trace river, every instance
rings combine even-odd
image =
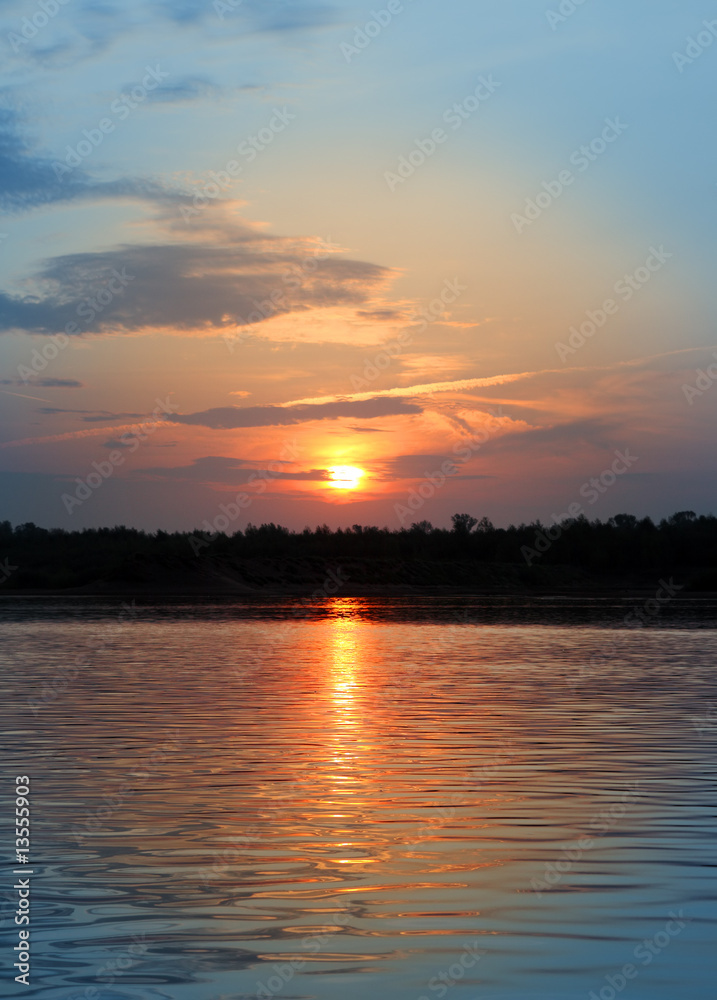
[[[316,602],[279,598],[134,601],[128,598],[3,598],[0,605],[5,764],[2,853],[14,863],[13,801],[16,775],[30,778],[30,987],[13,983],[17,898],[6,875],[1,931],[5,995],[86,1000],[245,1000],[278,996],[284,1000],[525,1000],[624,996],[630,1000],[714,1000],[717,603],[677,598],[643,628],[623,623],[634,602],[605,599],[339,598]]]

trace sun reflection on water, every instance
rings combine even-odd
[[[335,826],[331,836],[335,841],[332,863],[347,866],[376,863],[375,850],[368,845],[372,839],[373,825],[370,820],[372,798],[375,792],[372,776],[375,768],[370,718],[367,708],[370,681],[366,666],[366,626],[357,613],[361,602],[346,598],[333,601],[334,616],[325,623],[325,659],[326,667],[324,695],[325,728],[323,757],[325,764],[316,776],[318,785],[323,787],[326,804],[330,805]]]
[[[361,691],[361,685],[365,682],[362,676],[362,647],[360,639],[360,626],[355,619],[347,617],[338,617],[330,623],[328,650],[330,667],[329,678],[331,702],[335,713],[335,721],[344,726],[356,727],[361,723],[357,705]]]

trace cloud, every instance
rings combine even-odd
[[[144,422],[118,425],[111,427],[97,427],[72,431],[41,437],[17,439],[0,443],[0,449],[36,445],[53,444],[59,442],[87,438],[100,434],[116,434],[120,433],[136,435],[141,439],[146,435],[148,426],[159,428],[164,426],[167,421],[161,421],[156,425],[153,417],[149,417]],[[154,444],[159,447],[159,442]]]
[[[531,379],[544,379],[547,385],[553,375],[569,384],[577,379],[591,385],[599,375],[633,369],[644,369],[648,377],[664,365],[673,371],[675,367],[669,360],[684,354],[698,354],[714,350],[713,346],[709,347],[686,348],[654,355],[625,360],[602,366],[592,366],[553,368],[446,381],[419,384],[338,396],[309,397],[292,400],[283,405],[290,406],[324,404],[338,400],[355,401],[368,399],[431,396],[437,393],[468,392],[477,388],[494,387]]]
[[[497,375],[485,377],[450,381],[421,384],[347,395],[341,398],[345,400],[357,401],[382,397],[388,398],[412,397],[437,393],[464,391],[479,387],[495,386],[533,377],[544,372],[525,372],[524,373]],[[319,397],[293,400],[286,406],[323,404],[337,400],[336,396]]]
[[[8,395],[19,398],[31,399],[36,401],[49,402],[51,401],[43,397],[37,397],[30,395],[22,393],[18,393],[6,390],[0,390],[1,394]]]
[[[15,52],[15,64],[32,63],[43,68],[73,67],[85,60],[99,56],[125,35],[146,29],[147,17],[139,4],[130,0],[114,5],[108,0],[72,0],[71,4],[64,0],[55,10],[56,16],[50,11],[49,21],[28,39],[22,35],[23,14],[32,18],[35,11],[42,13],[42,5],[29,5],[5,0],[0,29],[7,40],[6,59],[11,58],[10,51]],[[7,12],[7,7],[15,7],[14,13]]]
[[[139,419],[146,415],[139,413],[116,413],[108,411],[102,411],[79,409],[68,409],[51,407],[38,408],[38,412],[48,415],[61,414],[82,414],[82,420],[86,422],[102,422],[119,419]]]
[[[272,469],[257,468],[257,463],[235,458],[216,456],[206,456],[194,460],[190,465],[173,467],[146,468],[138,470],[140,474],[154,478],[206,484],[240,485],[255,481],[259,479],[305,481],[327,481],[330,477],[327,469],[315,469],[293,472],[276,470],[275,466],[287,464],[283,462],[271,462]]]
[[[205,456],[196,459],[189,465],[174,467],[144,468],[137,470],[139,474],[168,480],[191,481],[201,483],[214,483],[235,484],[244,483],[252,470],[252,466],[248,461],[236,458],[217,456]]]
[[[64,330],[67,335],[153,332],[219,336],[248,329],[252,337],[261,336],[273,320],[292,318],[305,326],[301,331],[287,327],[269,334],[279,339],[356,340],[356,325],[387,324],[401,319],[400,309],[387,306],[380,295],[396,272],[378,265],[342,257],[335,245],[312,238],[287,238],[266,234],[259,225],[236,218],[238,203],[227,199],[209,200],[200,181],[182,187],[135,176],[99,182],[79,167],[58,177],[55,167],[60,162],[41,152],[23,130],[16,110],[0,108],[0,173],[3,178],[0,206],[9,212],[29,211],[44,206],[75,201],[134,199],[153,209],[154,242],[59,256],[43,261],[34,274],[19,277],[17,287],[0,289],[0,330],[52,335]],[[193,100],[213,86],[204,76],[185,76],[167,89],[167,101]],[[312,310],[325,310],[324,327],[310,322]],[[191,209],[197,217],[183,217],[179,208]]]
[[[461,462],[453,455],[449,454],[412,454],[400,455],[382,463],[383,474],[382,478],[393,481],[407,479],[414,480],[426,478],[440,471],[446,461],[451,462],[457,473],[461,466]],[[489,479],[494,477],[487,475],[480,475],[462,476],[457,474],[451,479]]]
[[[202,0],[160,0],[153,4],[159,15],[177,24],[194,26],[208,15],[208,5]]]
[[[199,40],[203,46],[220,45],[258,34],[272,34],[279,38],[323,29],[344,20],[340,6],[291,0],[234,0],[219,6],[211,0],[126,0],[115,5],[107,0],[75,0],[59,8],[59,16],[50,18],[49,24],[30,40],[22,37],[23,14],[32,14],[33,9],[12,0],[4,0],[0,14],[0,34],[4,36],[5,57],[11,69],[25,69],[29,63],[44,69],[69,68],[98,57],[131,36],[166,35],[176,29],[169,43],[180,51],[184,48],[183,30],[192,30],[194,45]]]
[[[218,97],[222,93],[222,89],[207,78],[200,76],[187,75],[169,84],[163,83],[161,87],[149,92],[147,96],[148,103],[186,103],[198,100]],[[122,91],[130,91],[133,84],[128,84]]]
[[[374,321],[387,322],[401,321],[405,319],[405,315],[402,311],[395,309],[376,309],[374,310],[358,310],[357,315],[362,318]]]
[[[401,371],[411,378],[419,378],[423,376],[457,374],[474,368],[475,360],[464,355],[447,355],[407,354],[400,357]]]
[[[287,407],[280,406],[230,407],[216,408],[192,414],[175,414],[166,416],[169,422],[208,427],[215,429],[229,429],[268,426],[283,426],[306,422],[351,417],[355,419],[374,419],[387,416],[420,414],[423,410],[419,405],[402,401],[372,399],[358,402],[334,402],[327,404]]]
[[[299,0],[247,0],[246,7],[251,21],[257,31],[285,33],[326,27],[336,24],[339,20],[339,12],[336,5],[303,3]]]
[[[70,254],[46,261],[36,276],[32,293],[0,292],[0,331],[18,330],[48,335],[64,329],[70,334],[113,332],[139,333],[153,331],[216,335],[280,316],[336,307],[352,309],[367,302],[394,276],[392,271],[378,265],[339,257],[334,253],[322,251],[316,240],[271,237],[250,226],[225,220],[220,243],[218,239],[216,213],[198,241],[125,246],[103,252]]]
[[[133,440],[117,438],[111,438],[103,442],[102,446],[108,449],[113,450],[132,447],[136,447]]]
[[[186,192],[171,190],[151,179],[129,178],[98,182],[78,167],[69,174],[58,175],[52,165],[57,161],[37,151],[35,142],[23,133],[19,116],[15,110],[5,107],[0,109],[0,175],[3,179],[0,194],[0,206],[7,212],[24,211],[45,205],[83,199],[118,198],[140,198],[159,203],[186,197]]]
[[[219,23],[226,29],[231,27],[235,21],[241,29],[282,34],[320,28],[336,24],[339,19],[339,9],[334,5],[305,3],[301,0],[245,0],[239,3],[226,3],[226,9],[217,9],[206,0],[163,0],[155,6],[162,15],[176,24],[195,26],[204,21]]]
[[[574,451],[576,445],[582,447],[587,452],[587,448],[609,449],[615,446],[618,435],[622,433],[619,423],[606,418],[594,417],[556,423],[550,426],[515,430],[487,441],[481,448],[482,453],[498,450],[502,452],[511,451],[527,451],[533,454],[549,452],[552,456]]]
[[[25,208],[56,201],[64,201],[84,195],[89,182],[86,174],[79,170],[63,183],[56,175],[51,160],[33,153],[31,142],[20,135],[18,115],[10,108],[1,108],[0,113],[0,174],[3,180],[0,195],[0,205],[7,211],[17,208]]]
[[[35,387],[40,388],[80,388],[84,387],[84,383],[74,379],[50,378],[38,378],[31,384]],[[0,385],[27,386],[27,382],[21,379],[0,379]]]

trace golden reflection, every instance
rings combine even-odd
[[[317,662],[321,677],[308,708],[314,721],[317,741],[311,774],[311,813],[317,831],[310,848],[316,879],[327,875],[345,885],[331,887],[331,893],[351,891],[356,880],[361,879],[366,866],[373,868],[388,856],[372,821],[379,789],[375,781],[376,766],[375,749],[377,738],[374,714],[371,710],[373,673],[368,667],[376,657],[371,627],[363,616],[365,600],[336,597],[326,604],[327,615],[315,631]],[[309,849],[302,839],[301,849],[305,854]]]
[[[335,718],[341,725],[354,727],[359,725],[361,720],[358,704],[360,700],[361,689],[365,682],[362,669],[363,655],[362,637],[365,629],[356,614],[361,603],[351,598],[338,598],[334,601],[336,616],[329,624],[329,654],[330,669],[329,678],[331,702],[335,712]]]

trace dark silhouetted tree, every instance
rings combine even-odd
[[[453,526],[453,531],[457,534],[465,535],[469,534],[478,523],[478,519],[469,514],[462,513],[452,515],[451,519]]]

